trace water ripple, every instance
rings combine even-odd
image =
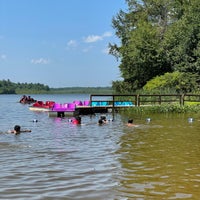
[[[116,114],[114,121],[102,126],[97,125],[99,115],[93,116],[82,116],[83,126],[75,126],[69,123],[68,118],[49,118],[46,113],[40,113],[30,112],[27,105],[22,105],[16,102],[19,97],[15,95],[0,97],[1,120],[2,124],[0,148],[0,161],[1,165],[0,182],[0,199],[39,200],[37,199],[46,200],[64,199],[71,200],[109,200],[136,200],[185,199],[189,199],[194,200],[199,198],[200,194],[200,166],[199,162],[200,152],[199,145],[200,137],[198,120],[191,124],[187,124],[187,116],[177,118],[177,116],[164,117],[153,115],[150,123],[145,124],[145,117],[136,119],[137,127],[129,127],[125,126],[126,118],[122,115]],[[6,130],[13,127],[15,124],[19,124],[23,127],[32,129],[31,133],[16,136],[11,134],[5,134]],[[10,110],[2,106],[4,102],[9,102],[11,106]],[[30,122],[34,118],[38,119],[38,123]],[[38,98],[50,98],[49,96],[45,96],[39,95]],[[113,117],[108,114],[108,119]]]

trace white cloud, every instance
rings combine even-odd
[[[91,35],[87,36],[84,40],[84,42],[89,43],[91,43],[99,41],[99,40],[103,40],[102,36],[94,35]]]
[[[66,50],[77,49],[75,48],[79,45],[78,44],[76,40],[69,40],[67,43],[65,50],[66,48]]]
[[[6,60],[7,59],[7,55],[5,54],[1,54],[0,56],[0,60]]]
[[[85,38],[84,37],[84,42],[89,43],[97,42],[98,41],[102,40],[106,37],[111,37],[112,35],[112,33],[110,32],[105,32],[104,34],[100,35],[90,35]]]
[[[68,47],[76,47],[77,46],[77,42],[74,40],[70,40],[67,44]]]
[[[86,37],[83,38],[82,42],[87,43],[94,43],[98,41],[104,40],[104,38],[108,37],[112,37],[112,32],[108,32],[110,31],[106,32],[105,32],[101,35],[90,35]],[[66,46],[66,50],[70,50],[73,49],[75,50],[77,46],[81,46],[81,42],[79,42],[79,43],[75,40],[72,39],[68,41]],[[82,52],[86,53],[90,51],[93,47],[94,46],[90,46],[82,48]],[[107,49],[103,50],[102,49],[102,53],[108,54],[109,50]]]
[[[41,58],[37,59],[32,59],[31,62],[33,64],[49,64],[50,60],[49,62],[49,59]]]

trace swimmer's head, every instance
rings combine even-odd
[[[99,125],[102,125],[103,124],[103,120],[101,119],[99,119],[98,122]]]
[[[75,119],[72,120],[72,123],[75,124],[81,124],[81,117],[80,116],[76,116]]]
[[[133,123],[133,119],[129,119],[128,122],[129,123]]]
[[[14,129],[16,132],[20,132],[21,127],[19,125],[15,125],[14,128]]]
[[[80,116],[76,116],[75,119],[80,122],[81,122],[81,117]]]
[[[103,115],[99,118],[102,120],[106,121],[106,116]]]

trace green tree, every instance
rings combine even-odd
[[[154,78],[147,82],[147,83],[143,88],[144,92],[147,93],[163,93],[178,93],[180,94],[185,93],[189,93],[193,92],[194,93],[199,90],[197,82],[196,83],[197,76],[196,74],[181,72],[175,71],[177,72],[169,73],[165,73],[164,75],[158,76]]]
[[[200,54],[199,46],[200,28],[199,20],[200,16],[200,5],[198,0],[135,0],[126,0],[128,7],[128,12],[119,11],[118,15],[113,19],[112,23],[117,35],[121,41],[121,45],[110,44],[110,53],[121,61],[119,67],[123,81],[113,81],[113,88],[118,89],[122,92],[128,91],[129,92],[142,88],[148,81],[157,76],[162,75],[168,72],[178,71],[183,72],[187,72],[195,74],[200,74],[199,58]]]
[[[183,8],[184,14],[178,21],[174,22],[165,36],[164,47],[168,61],[175,71],[187,72],[196,74],[200,75],[200,21],[199,23],[200,15],[200,5],[198,0],[193,0],[189,1],[184,1]]]
[[[15,83],[11,82],[8,78],[8,80],[4,80],[0,81],[0,94],[12,94],[32,93],[41,93],[48,92],[50,90],[49,86],[47,86],[42,84],[36,83],[38,84],[28,83]]]

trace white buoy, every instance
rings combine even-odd
[[[188,122],[192,123],[194,120],[191,116],[189,119],[188,117]]]
[[[150,118],[146,118],[146,121],[149,122],[152,120]]]

